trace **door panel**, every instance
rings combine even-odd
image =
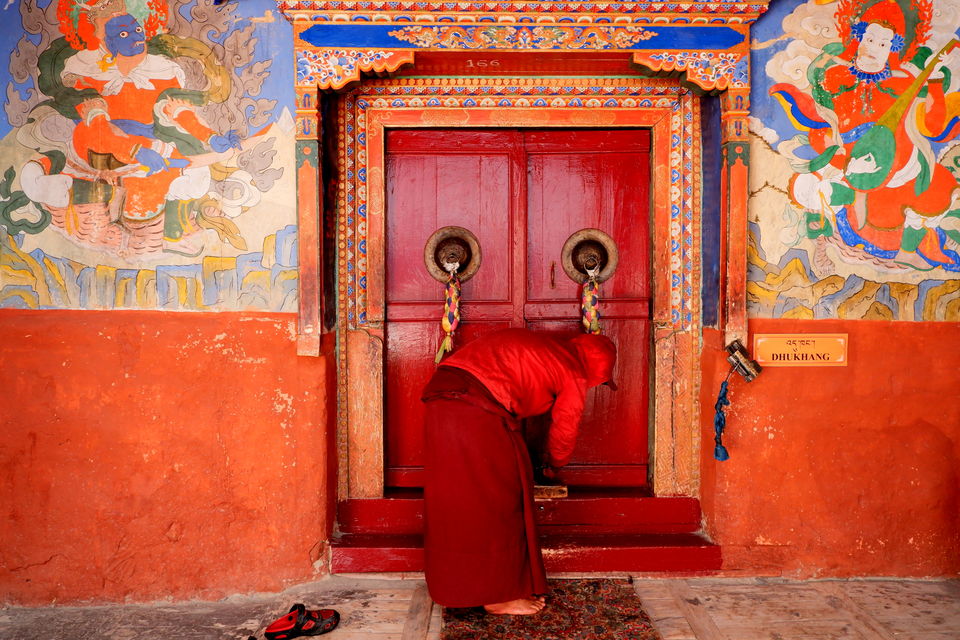
[[[567,236],[584,227],[598,227],[612,236],[620,249],[620,265],[614,277],[602,285],[602,327],[619,346],[618,393],[604,387],[589,392],[577,452],[563,479],[572,484],[635,486],[646,485],[649,334],[649,132],[644,130],[583,131],[457,130],[392,130],[387,135],[386,293],[385,448],[388,486],[420,486],[423,411],[418,394],[434,369],[433,359],[442,334],[443,285],[428,276],[421,259],[426,238],[443,225],[468,227],[477,237],[484,257],[479,273],[462,287],[462,323],[454,342],[461,345],[486,332],[510,326],[570,334],[579,331],[579,287],[563,272],[559,254]]]
[[[387,135],[386,297],[385,430],[386,486],[421,486],[423,406],[418,397],[434,369],[434,358],[442,335],[440,321],[443,309],[444,285],[428,275],[423,262],[423,247],[435,230],[448,225],[464,226],[476,235],[482,251],[481,271],[462,285],[462,299],[471,303],[462,307],[462,322],[454,341],[459,345],[487,331],[510,327],[517,313],[511,293],[514,190],[512,185],[521,137],[513,131],[438,133],[432,130],[390,131]]]
[[[474,135],[475,147],[472,151],[461,141],[458,149],[438,154],[436,142],[418,132],[388,132],[386,245],[387,257],[386,282],[388,303],[443,301],[443,288],[423,268],[422,249],[431,234],[442,226],[455,225],[470,229],[481,243],[484,263],[509,266],[509,230],[511,149],[515,135]],[[463,294],[476,301],[508,301],[510,268],[485,268],[464,285]]]
[[[631,484],[646,476],[649,345],[649,137],[645,131],[575,132],[557,131],[533,132],[527,138],[528,198],[527,221],[527,287],[525,315],[533,329],[579,331],[579,285],[567,277],[559,261],[562,248],[568,236],[583,228],[599,228],[612,236],[619,250],[620,260],[615,276],[601,285],[601,327],[619,348],[619,362],[615,374],[620,388],[616,393],[603,386],[588,394],[577,445],[572,462],[562,479],[573,484]]]
[[[564,274],[559,264],[560,249],[571,234],[585,227],[599,228],[613,237],[623,257],[615,277],[603,284],[604,304],[626,298],[648,298],[650,285],[649,182],[649,132],[632,130],[619,132],[573,132],[553,131],[530,134],[526,147],[528,152],[528,245],[531,249],[528,279],[528,300],[570,299],[566,285],[573,283]],[[550,266],[556,260],[555,286],[551,286]],[[629,152],[622,151],[624,146],[634,148]]]
[[[438,319],[415,322],[394,322],[389,325],[384,383],[386,426],[384,435],[386,463],[386,486],[391,487],[422,486],[421,476],[423,449],[422,429],[424,410],[420,397],[421,391],[435,370],[434,359],[439,344]],[[468,327],[465,323],[456,338],[458,343],[467,342],[486,332],[510,327],[508,322],[472,322]]]
[[[639,371],[647,368],[650,345],[649,323],[636,323],[624,331],[624,324],[616,324],[605,318],[603,322],[604,334],[609,336],[618,347],[618,363],[614,374],[619,388],[616,392],[603,385],[588,392],[575,451],[570,464],[561,471],[561,481],[572,486],[595,486],[642,487],[648,484],[648,408],[649,398],[648,375]],[[527,323],[530,329],[560,334],[569,334],[580,331],[579,321],[537,321]],[[534,434],[540,434],[545,427],[545,421],[534,420],[529,430]]]

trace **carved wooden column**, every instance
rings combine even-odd
[[[296,168],[299,264],[299,279],[300,283],[297,340],[297,355],[318,356],[320,347],[320,302],[322,294],[319,268],[322,243],[319,231],[320,205],[320,148],[319,141],[320,123],[317,99],[317,90],[315,86],[297,86],[296,127]]]
[[[721,98],[722,154],[721,195],[723,203],[722,217],[726,228],[722,236],[721,281],[724,292],[723,325],[726,345],[739,338],[746,345],[747,329],[746,298],[748,181],[749,159],[748,121],[749,113],[749,87],[729,89]]]

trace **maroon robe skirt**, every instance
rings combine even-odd
[[[535,527],[533,505],[533,474],[528,452],[517,420],[493,398],[483,385],[467,372],[451,367],[440,366],[424,391],[425,413],[425,576],[431,598],[440,605],[450,607],[471,607],[529,597],[547,592],[547,583]]]

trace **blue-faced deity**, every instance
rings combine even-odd
[[[113,56],[133,56],[144,52],[145,42],[144,30],[138,21],[132,16],[127,13],[110,19],[105,26],[105,43],[108,50]]]

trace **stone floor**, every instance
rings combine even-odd
[[[960,640],[960,580],[896,580],[884,579],[804,581],[706,578],[688,579],[635,578],[633,587],[665,640]],[[440,640],[440,608],[432,605],[420,576],[370,577],[337,576],[295,587],[280,594],[232,597],[218,602],[187,602],[95,607],[0,608],[0,640],[247,640],[252,635],[261,640],[263,628],[299,601],[311,608],[338,608],[342,617],[339,628],[327,636],[333,640]]]

